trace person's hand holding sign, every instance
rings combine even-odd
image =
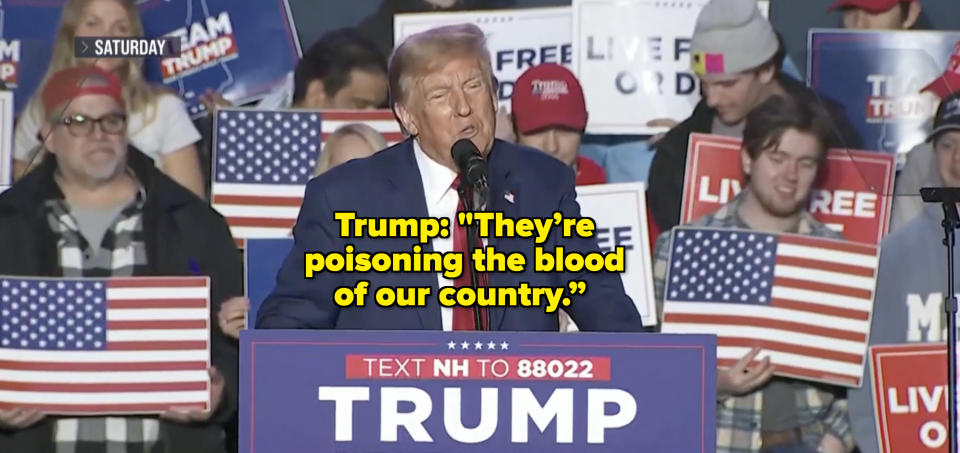
[[[768,356],[751,366],[760,351],[759,347],[755,347],[728,369],[718,369],[717,382],[717,393],[718,399],[724,399],[731,396],[746,394],[763,385],[770,379],[774,371],[774,366]]]
[[[645,126],[649,127],[664,128],[671,129],[679,124],[679,122],[675,120],[666,118],[658,118],[647,122]],[[667,132],[660,132],[650,137],[647,141],[647,146],[654,146],[661,139],[665,136]]]
[[[162,419],[182,423],[188,423],[205,422],[211,417],[222,402],[225,382],[223,376],[214,368],[210,368],[208,372],[211,379],[211,385],[210,390],[211,394],[210,401],[210,406],[207,410],[203,411],[192,408],[182,408],[172,407],[159,416]]]
[[[233,297],[222,303],[218,315],[218,324],[222,332],[227,336],[234,339],[239,339],[239,331],[245,327],[247,313],[250,307],[249,299],[242,297]]]
[[[20,429],[27,428],[35,424],[44,418],[44,414],[35,409],[18,408],[14,408],[9,410],[0,410],[0,429]]]
[[[232,103],[226,99],[219,93],[209,88],[200,98],[200,101],[208,112],[213,112],[220,108],[233,107]]]

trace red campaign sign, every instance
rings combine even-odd
[[[892,200],[895,171],[894,155],[889,154],[857,150],[831,149],[827,158],[827,166],[823,168],[811,194],[810,210],[815,218],[843,234],[847,240],[877,245],[887,232]],[[740,164],[740,139],[708,134],[695,133],[690,136],[684,186],[681,223],[688,223],[702,216],[713,212],[734,198],[746,184]]]
[[[946,362],[946,344],[934,343],[874,346],[870,347],[873,390],[879,446],[882,453],[913,452],[947,453],[947,416],[946,412],[948,392],[946,386],[947,367]]]

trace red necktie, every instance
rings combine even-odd
[[[455,217],[453,223],[453,232],[454,252],[463,254],[464,269],[462,275],[454,281],[454,287],[470,287],[470,281],[472,262],[470,258],[471,253],[467,253],[467,228],[458,224]],[[452,330],[475,330],[475,317],[473,308],[456,305],[453,309]],[[477,287],[487,286],[488,276],[484,273],[477,272]],[[488,322],[485,308],[480,307],[480,311],[482,322],[486,326]],[[464,211],[464,202],[458,197],[457,213]],[[459,175],[454,181],[451,187],[456,190],[460,181]],[[475,242],[479,248],[483,246],[478,234]],[[473,195],[469,187],[466,193],[467,198]]]

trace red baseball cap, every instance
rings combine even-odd
[[[124,104],[123,91],[123,83],[117,75],[93,65],[85,65],[63,69],[53,74],[46,82],[43,88],[41,96],[44,108],[47,113],[69,100],[83,95],[94,94],[109,95],[122,105]]]
[[[893,8],[903,2],[907,2],[920,1],[918,0],[838,0],[828,9],[831,11],[843,8],[857,8],[872,13],[880,13],[885,12]]]
[[[572,72],[560,65],[552,63],[544,63],[527,70],[516,80],[511,100],[511,108],[516,121],[518,132],[525,133],[552,126],[561,126],[580,131],[584,130],[587,122],[587,114],[582,87]]]
[[[946,98],[956,92],[960,92],[960,41],[958,41],[955,46],[946,66],[944,73],[920,91],[931,91],[942,99]]]

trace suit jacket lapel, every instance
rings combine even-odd
[[[413,139],[409,139],[404,142],[401,152],[394,153],[392,162],[383,168],[386,174],[387,187],[385,187],[383,203],[396,209],[398,213],[397,217],[412,217],[421,218],[428,217],[429,213],[424,195],[422,178],[414,154]],[[419,317],[422,328],[428,330],[442,330],[442,322],[440,308],[437,296],[439,289],[438,279],[435,273],[409,273],[403,277],[406,285],[423,287],[428,286],[432,288],[431,294],[427,299],[426,307],[414,309]],[[432,252],[433,248],[431,243],[422,244],[423,252]],[[409,244],[405,250],[410,251],[413,245],[417,243],[416,239],[409,239]]]
[[[516,217],[518,212],[522,212],[519,208],[519,204],[522,203],[522,197],[518,196],[520,187],[518,183],[512,176],[514,156],[507,147],[497,140],[488,158],[488,211],[502,213],[504,217]],[[498,238],[492,237],[487,239],[490,245],[496,245]]]
[[[512,173],[515,161],[515,155],[509,147],[496,140],[488,158],[488,185],[489,189],[488,200],[489,211],[502,213],[505,218],[516,218],[519,212],[524,212],[521,205],[524,199],[521,192],[521,186]],[[488,313],[492,330],[500,330],[506,314],[506,307],[488,307]],[[488,245],[497,245],[498,238],[490,236],[487,240]]]

